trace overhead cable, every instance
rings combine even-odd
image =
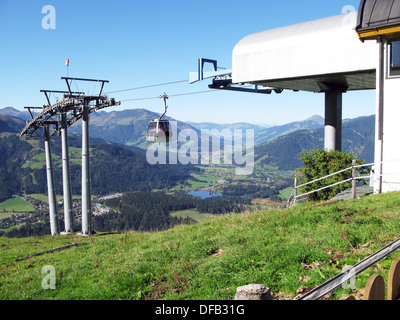
[[[192,92],[177,94],[169,95],[169,97],[173,97],[189,95],[206,93],[218,91],[222,91],[221,90],[215,89],[213,90],[208,90],[202,91]],[[155,97],[138,98],[130,99],[120,100],[121,102],[132,101],[146,100],[155,99],[159,99],[160,97],[161,96],[157,96]]]
[[[187,82],[187,80],[181,80],[177,81],[169,82],[157,84],[144,86],[131,88],[127,89],[119,90],[115,91],[107,92],[107,94],[112,93],[122,92],[129,91],[137,90],[142,89],[159,86],[174,84],[179,83]]]

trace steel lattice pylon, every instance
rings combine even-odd
[[[50,142],[51,135],[61,135],[62,145],[63,185],[65,233],[74,232],[72,205],[72,199],[69,168],[67,128],[82,118],[82,229],[81,234],[89,235],[93,233],[91,205],[90,180],[89,156],[89,114],[104,108],[120,105],[120,102],[102,95],[103,88],[107,80],[102,80],[62,77],[66,82],[69,91],[62,91],[40,90],[45,94],[48,104],[42,108],[41,112],[34,116],[31,110],[35,107],[25,107],[29,110],[32,119],[27,122],[20,136],[31,136],[37,132],[39,128],[43,128],[45,144],[47,183],[49,204],[50,226],[52,235],[58,235],[60,232],[54,187]],[[86,95],[82,92],[71,92],[71,81],[86,81],[99,82],[101,85],[100,91],[98,95]],[[50,101],[48,93],[63,93],[63,98],[52,105]]]

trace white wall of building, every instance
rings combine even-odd
[[[382,192],[396,191],[400,191],[400,76],[392,77],[388,77],[388,69],[384,82],[384,96],[383,119],[383,147]],[[388,46],[385,46],[385,56],[388,57]],[[388,62],[386,64],[388,67]]]

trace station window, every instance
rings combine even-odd
[[[400,40],[396,40],[398,41],[392,41],[390,44],[390,57],[389,62],[390,60],[389,72],[389,76],[400,76]]]

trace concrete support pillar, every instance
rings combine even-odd
[[[45,126],[44,128],[45,146],[46,168],[48,195],[49,214],[50,218],[50,227],[51,235],[59,235],[59,224],[57,210],[56,201],[56,197],[54,189],[54,183],[52,165],[51,153],[50,142],[50,138],[49,127]]]
[[[64,213],[65,233],[70,233],[74,231],[73,218],[72,200],[72,196],[70,178],[69,162],[68,145],[67,127],[66,114],[61,114],[61,129],[62,151],[62,160],[63,182],[63,187],[64,209]]]
[[[342,127],[342,91],[329,91],[325,93],[325,130],[324,147],[326,151],[334,150],[341,151]]]
[[[89,157],[89,110],[88,106],[83,106],[82,127],[82,235],[89,235],[93,233],[92,220],[91,202],[90,183]]]

